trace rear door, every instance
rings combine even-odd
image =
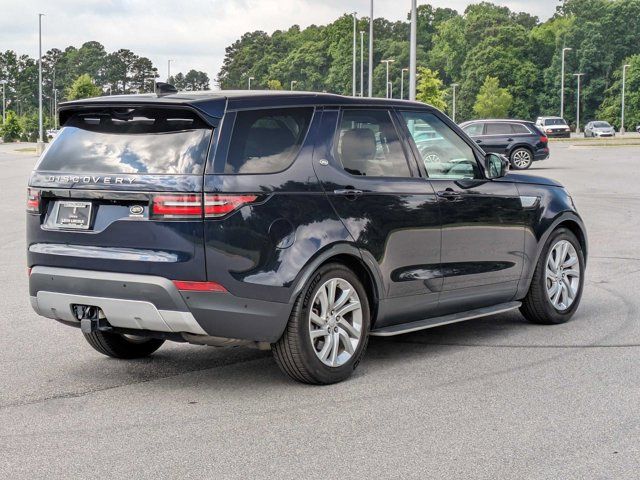
[[[493,153],[506,154],[509,146],[514,140],[511,124],[504,122],[487,122],[485,125],[485,130],[480,142],[478,143],[486,153]]]
[[[84,107],[70,113],[62,129],[40,160],[30,180],[30,211],[27,221],[28,255],[29,266],[39,265],[157,275],[173,279],[206,280],[203,245],[202,194],[203,174],[214,128],[190,108],[140,107],[123,105],[115,107]]]
[[[439,211],[436,196],[430,184],[420,177],[414,162],[409,163],[405,143],[389,110],[380,108],[346,108],[340,111],[328,109],[324,112],[322,130],[328,136],[325,142],[319,142],[314,153],[314,168],[332,204],[366,259],[375,262],[382,275],[385,285],[384,297],[381,303],[378,326],[425,318],[436,308],[442,281],[440,270],[440,250],[441,244]],[[427,139],[433,133],[425,129],[422,133]]]

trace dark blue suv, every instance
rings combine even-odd
[[[220,92],[96,98],[62,104],[59,115],[63,128],[41,158],[30,178],[27,205],[27,244],[31,303],[38,314],[81,329],[89,343],[99,352],[119,359],[149,356],[166,340],[218,346],[245,345],[272,350],[280,367],[293,378],[306,383],[327,384],[350,376],[362,357],[369,335],[390,336],[520,308],[529,321],[552,324],[568,321],[578,307],[583,287],[587,242],[584,226],[567,191],[553,180],[509,173],[507,158],[485,153],[441,112],[421,103],[309,93]]]

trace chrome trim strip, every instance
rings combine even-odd
[[[175,263],[179,261],[178,254],[162,251],[114,247],[105,247],[43,243],[36,243],[29,246],[29,251],[35,253],[64,256],[99,259],[117,260],[164,263]]]

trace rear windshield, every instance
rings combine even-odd
[[[593,123],[593,127],[596,128],[611,128],[611,126],[608,122],[598,121]]]
[[[178,109],[117,108],[75,114],[67,120],[39,163],[36,170],[71,173],[187,174],[199,174],[203,172],[212,130],[194,113],[189,110]]]

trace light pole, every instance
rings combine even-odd
[[[365,31],[360,31],[360,97],[364,97],[364,35]]]
[[[353,32],[352,71],[352,96],[355,97],[357,92],[356,62],[357,54],[357,12],[353,12]]]
[[[37,145],[37,152],[39,156],[42,153],[44,144],[43,117],[42,94],[42,28],[42,23],[41,19],[44,14],[38,13],[39,33],[39,59],[38,63],[39,87],[39,116],[38,120],[39,124],[39,133]]]
[[[251,90],[251,81],[255,79],[256,78],[251,76],[249,77],[248,78],[248,90]]]
[[[57,110],[57,89],[54,88],[54,92],[53,90],[54,96],[54,129],[56,129],[56,131],[58,127]]]
[[[621,124],[620,133],[623,134],[625,133],[625,104],[626,82],[626,70],[631,66],[628,64],[623,65],[622,89],[622,94],[621,117]]]
[[[382,60],[381,63],[385,63],[386,65],[386,98],[390,98],[389,89],[389,67],[390,63],[392,63],[396,60],[390,59],[385,59],[387,60]]]
[[[573,49],[568,47],[564,47],[562,51],[561,74],[561,100],[560,117],[564,119],[564,93],[565,73],[565,55],[567,51],[571,51]]]
[[[175,61],[172,59],[168,59],[168,71],[167,82],[168,84],[171,77],[171,62]]]
[[[387,98],[393,98],[393,82],[389,81],[387,84],[388,96]]]
[[[456,88],[460,85],[457,83],[453,83],[451,84],[453,97],[452,106],[452,119],[455,124],[456,120]]]
[[[3,126],[6,122],[6,111],[5,113],[6,108],[6,104],[5,87],[7,80],[2,79],[4,80],[0,80],[0,84],[2,84],[2,120]]]
[[[404,99],[404,73],[409,71],[409,69],[407,68],[402,68],[401,71],[401,84],[400,95],[400,99]]]
[[[574,76],[576,77],[577,81],[577,93],[576,116],[576,133],[580,133],[580,103],[581,81],[581,77],[585,74],[583,73],[575,73]]]
[[[374,21],[374,0],[370,0],[370,10],[369,33],[369,55],[368,78],[368,97],[373,97],[373,41],[374,37],[373,33]]]
[[[297,83],[297,81],[293,80],[290,83],[290,90],[293,91],[294,89],[294,85],[298,84]]]
[[[410,47],[410,63],[409,67],[410,71],[409,88],[409,100],[416,101],[417,61],[416,59],[417,51],[417,0],[412,0],[411,9]]]

